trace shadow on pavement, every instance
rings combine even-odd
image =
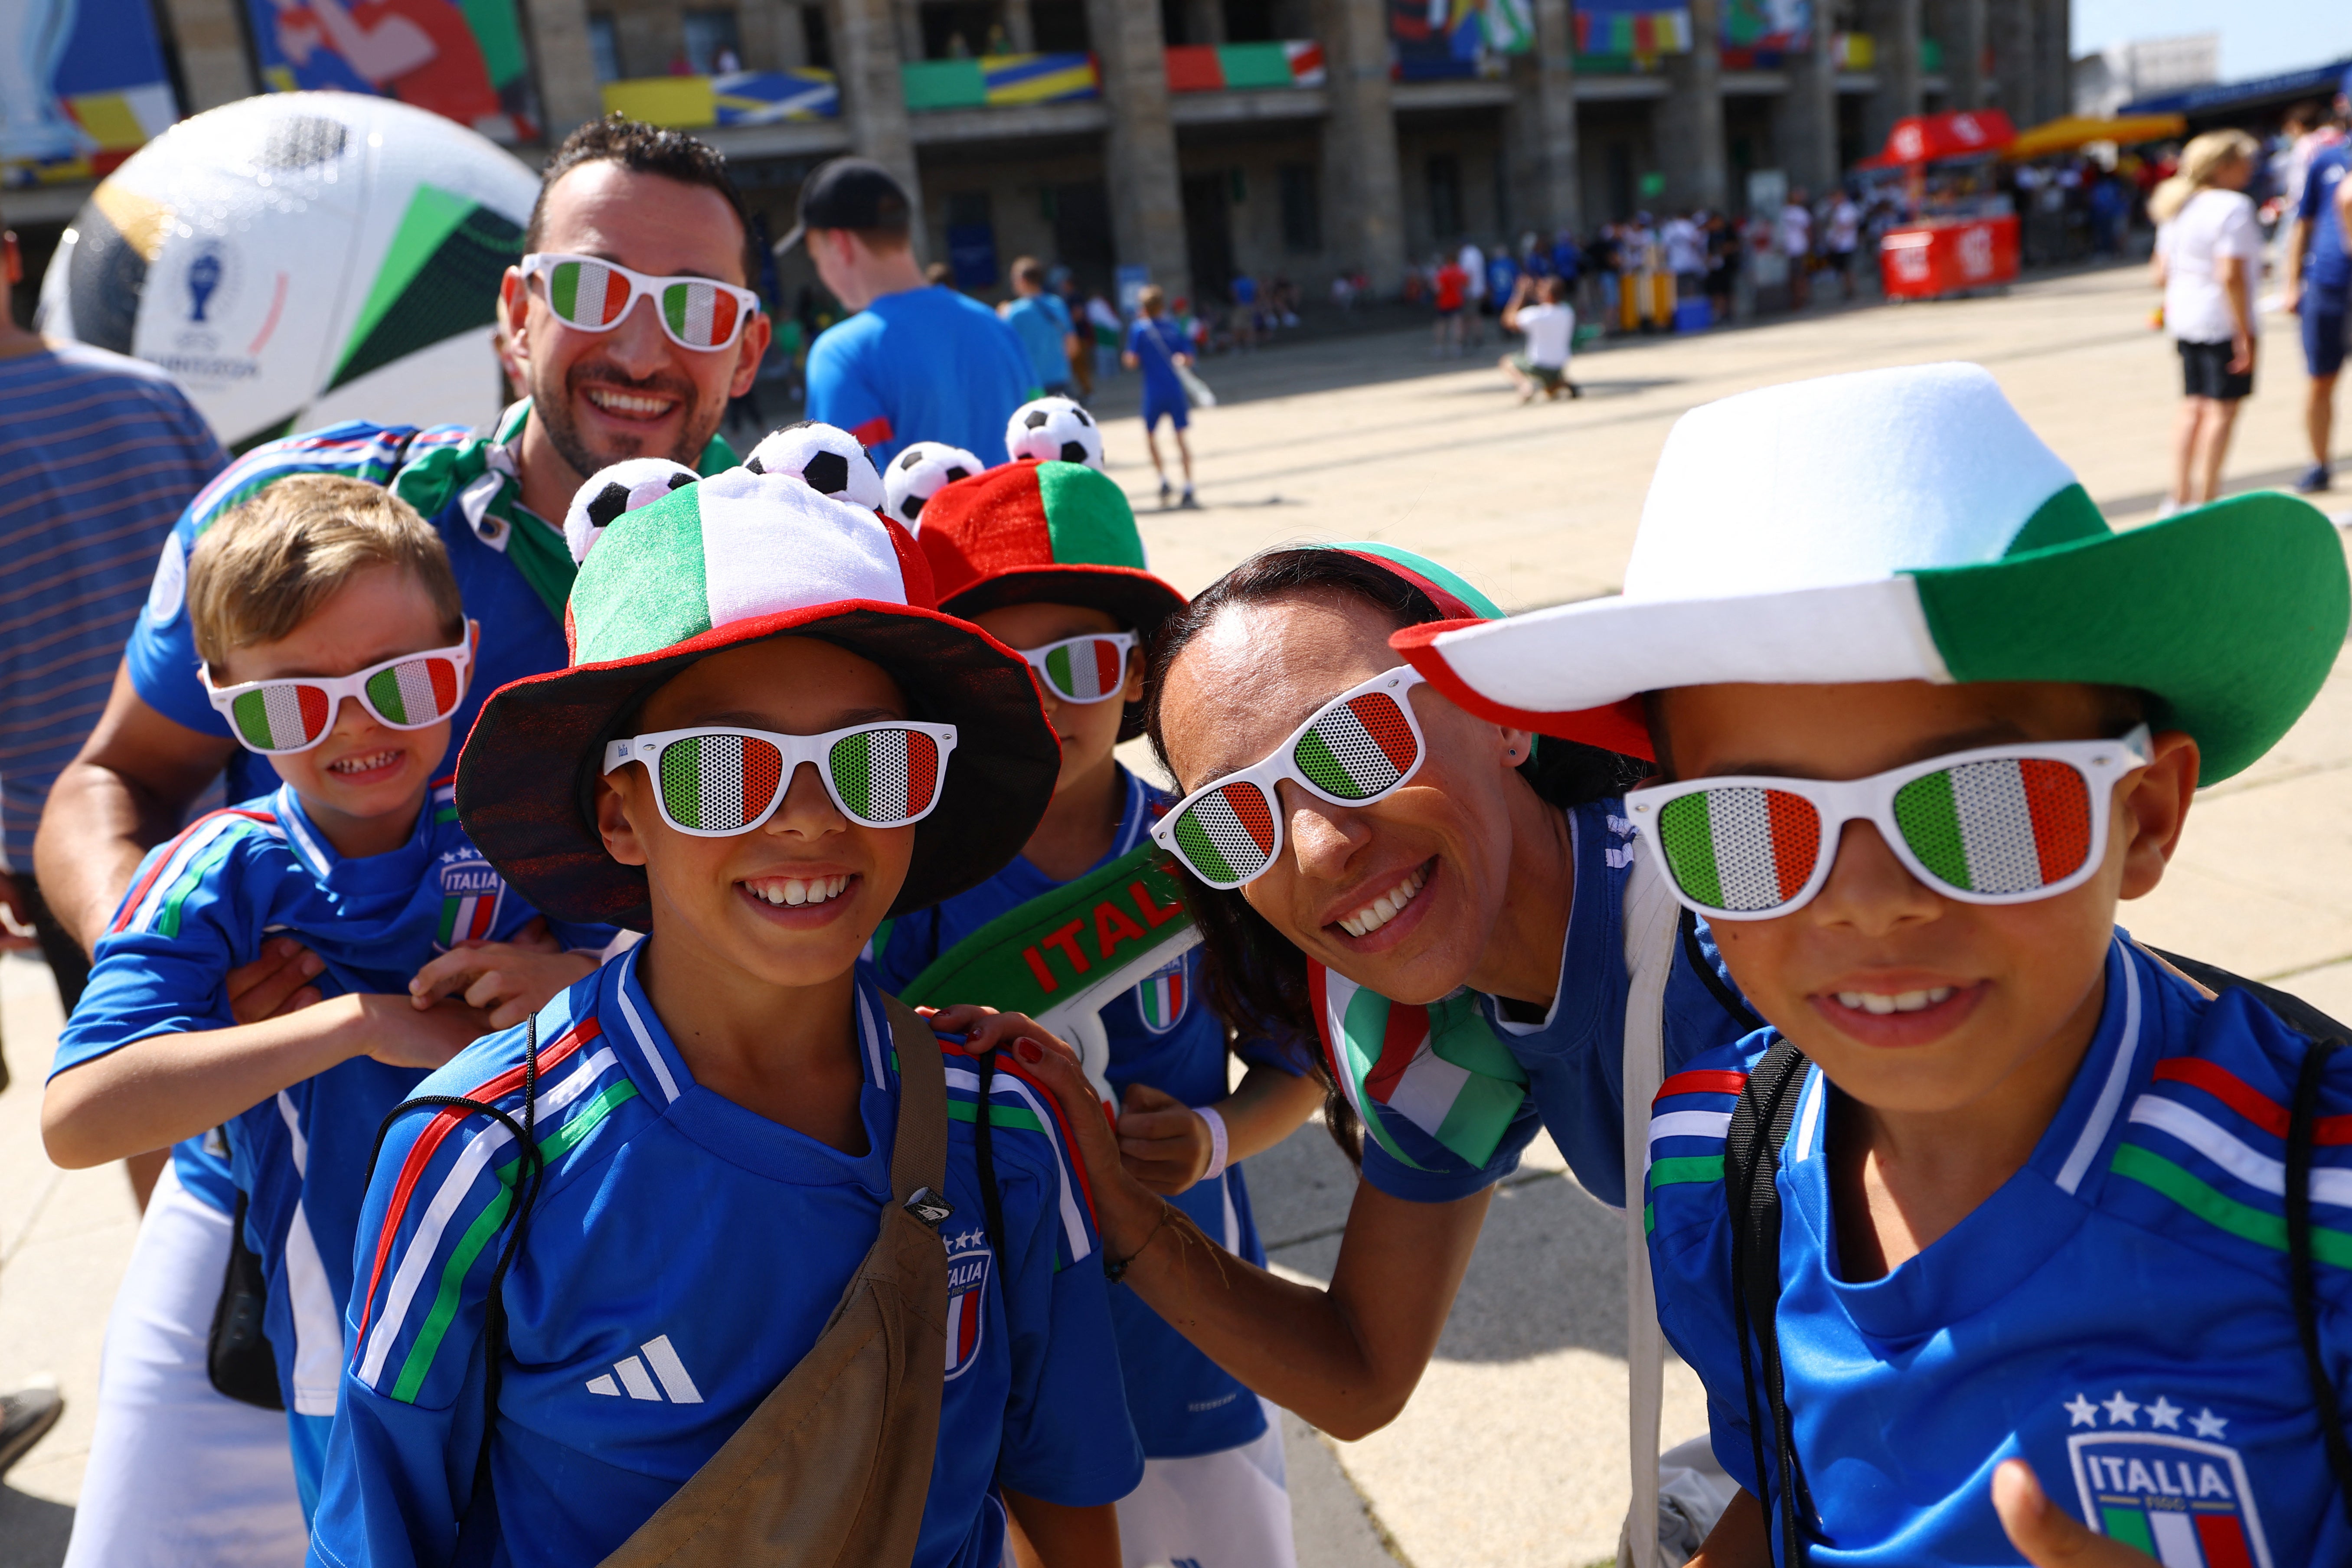
[[[72,1507],[0,1486],[0,1568],[55,1568],[63,1562],[75,1514]]]

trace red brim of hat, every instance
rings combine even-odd
[[[1101,611],[1128,625],[1141,639],[1140,656],[1148,658],[1160,628],[1190,602],[1181,593],[1153,574],[1130,568],[1093,564],[1058,564],[1015,568],[982,579],[954,595],[941,605],[950,614],[969,616],[1018,604],[1041,603],[1068,604]],[[1127,704],[1118,739],[1131,740],[1144,733],[1142,702]]]
[[[1507,707],[1483,696],[1454,672],[1436,641],[1448,631],[1490,624],[1481,617],[1420,623],[1391,634],[1389,644],[1447,699],[1465,710],[1487,721],[1577,742],[1647,761],[1656,760],[1643,703],[1638,696],[1602,707],[1569,711],[1539,712]]]
[[[927,907],[986,880],[1017,856],[1051,799],[1062,756],[1026,661],[974,626],[944,614],[881,601],[845,601],[737,622],[656,653],[525,678],[500,688],[487,700],[460,753],[455,794],[460,817],[472,841],[525,900],[553,918],[650,930],[651,913],[645,871],[612,860],[593,823],[593,785],[608,731],[624,712],[688,665],[717,652],[782,636],[818,637],[869,659],[892,675],[907,696],[913,718],[954,724],[959,731],[938,806],[918,825],[912,861],[892,914]]]

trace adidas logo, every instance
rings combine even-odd
[[[666,1393],[669,1402],[683,1405],[702,1403],[702,1396],[666,1333],[640,1345],[640,1354],[628,1356],[614,1363],[614,1372],[590,1379],[586,1384],[588,1392],[596,1395],[617,1397],[625,1391],[631,1399],[661,1403]]]

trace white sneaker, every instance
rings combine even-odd
[[[2168,496],[2160,503],[2156,515],[2159,521],[2168,518],[2187,509],[2187,503],[2179,500]]]

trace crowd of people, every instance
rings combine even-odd
[[[855,157],[813,172],[790,235],[846,312],[806,345],[808,416],[738,453],[719,429],[771,345],[751,220],[719,155],[692,137],[611,117],[557,150],[498,310],[518,400],[489,430],[348,422],[225,456],[167,380],[119,356],[0,333],[0,535],[39,567],[0,625],[9,922],[47,952],[69,1014],[42,1098],[43,1139],[60,1166],[146,1160],[154,1183],[110,1320],[69,1564],[106,1568],[784,1561],[1099,1568],[1294,1563],[1277,1406],[1349,1438],[1394,1420],[1434,1352],[1494,1194],[1540,1131],[1628,1228],[1633,1340],[1662,1332],[1706,1385],[1709,1427],[1668,1508],[1627,1521],[1634,1562],[2107,1567],[2351,1561],[2351,1065],[2344,1028],[2284,994],[2129,940],[2115,914],[2162,880],[2199,787],[2253,766],[2328,679],[2352,616],[2343,550],[2325,516],[2284,494],[2199,502],[2120,535],[1979,366],[1925,364],[1774,385],[1691,410],[1665,441],[1620,595],[1513,616],[1436,561],[1369,541],[1268,550],[1189,598],[1149,569],[1135,517],[1066,382],[1090,335],[1025,258],[1003,315],[924,276],[904,189]],[[1487,311],[1528,345],[1507,363],[1528,396],[1565,394],[1583,251],[1444,257],[1431,282],[1464,344]],[[1327,1288],[1268,1270],[1243,1167],[1318,1114],[1362,1176]],[[1181,459],[1198,339],[1150,288],[1120,344]],[[55,1392],[20,1391],[0,1411],[0,1468],[57,1421]],[[1654,242],[1703,264],[1711,224],[1689,215]],[[1146,735],[1173,788],[1129,772],[1115,748]],[[1831,255],[1864,221],[1841,196],[1821,215]],[[682,322],[656,301],[680,287],[712,304]]]

